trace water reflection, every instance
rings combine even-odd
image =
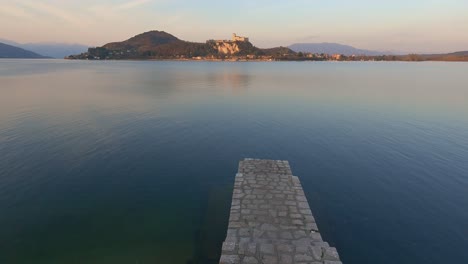
[[[229,69],[224,69],[220,72],[208,72],[207,74],[206,83],[211,86],[217,89],[226,89],[235,95],[240,95],[245,94],[250,84],[250,80],[251,76],[246,70],[239,69],[238,67],[234,67]]]

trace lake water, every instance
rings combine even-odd
[[[293,62],[259,63],[168,62],[98,62],[50,60],[0,60],[0,264],[123,263],[217,263],[226,229],[233,183],[239,160],[246,157],[290,160],[294,175],[299,175],[324,239],[337,248],[344,263],[468,263],[468,63],[307,63]]]

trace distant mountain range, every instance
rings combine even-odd
[[[47,58],[34,52],[17,47],[11,45],[5,44],[0,42],[0,58],[33,58],[31,59]]]
[[[460,52],[456,52],[444,54],[423,54],[419,55],[411,54],[413,55],[399,56],[405,59],[410,58],[411,60],[422,61],[468,61],[468,51],[458,51]]]
[[[356,55],[374,56],[387,55],[395,55],[391,52],[374,51],[372,50],[360,49],[347,45],[340,44],[336,43],[296,43],[289,46],[289,48],[296,52],[303,52],[323,54],[339,54],[347,56]]]
[[[446,55],[459,56],[468,56],[468,51],[461,51],[457,52],[449,53]]]
[[[88,46],[83,45],[79,44],[57,43],[25,43],[23,44],[8,40],[0,39],[0,42],[13,46],[32,51],[33,52],[47,57],[56,58],[63,58],[71,54],[76,54],[84,52],[88,49]]]

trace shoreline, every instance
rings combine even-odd
[[[268,60],[262,59],[209,59],[104,59],[100,60],[96,59],[73,59],[65,58],[61,59],[53,58],[45,58],[41,59],[34,59],[36,60],[53,59],[57,60],[76,61],[167,61],[190,62],[332,62],[341,63],[364,62],[399,62],[412,63],[435,62],[439,62],[462,63],[467,63],[468,59],[466,60],[422,60],[418,61],[402,60],[288,60],[284,59],[278,60],[272,59]]]

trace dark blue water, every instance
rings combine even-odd
[[[0,263],[216,263],[227,224],[233,180],[239,160],[246,157],[290,160],[294,174],[300,177],[323,237],[338,249],[344,263],[468,263],[468,95],[468,63],[267,63],[144,62],[85,62],[41,60],[0,60]]]

